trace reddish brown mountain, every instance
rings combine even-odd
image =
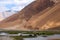
[[[15,19],[19,19],[19,17],[23,19],[23,18],[27,20],[29,20],[32,16],[37,14],[48,7],[52,4],[53,5],[49,0],[37,0],[33,2],[27,6],[19,12],[17,13],[19,14],[15,14],[8,18],[6,18],[8,19],[3,21],[3,22],[7,22],[17,20]]]
[[[60,18],[60,10],[59,12],[60,8],[60,3],[54,5],[54,2],[49,0],[37,0],[33,2],[27,6],[22,10],[19,12],[17,13],[19,14],[15,14],[0,22],[0,28],[2,29],[6,29],[10,30],[8,29],[12,30],[10,29],[15,30],[42,30],[47,29],[51,27],[51,29],[54,25],[52,24],[52,22],[56,24],[55,25],[58,24],[60,25],[59,21],[60,23],[59,19],[60,20],[59,16]],[[49,26],[47,28],[47,23]],[[50,24],[51,24],[51,25],[50,26]]]

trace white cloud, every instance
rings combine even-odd
[[[5,12],[5,11],[10,10],[15,11],[19,11],[29,4],[35,0],[0,0],[0,12]],[[8,13],[9,14],[5,13],[6,17],[8,17],[12,15],[13,13],[12,14]],[[4,19],[3,18],[2,16],[4,16],[0,13],[0,14],[1,18],[0,19]]]
[[[19,6],[11,8],[11,10],[18,11],[24,8],[22,7],[17,7]]]
[[[17,6],[13,7],[12,6],[12,10],[18,10],[18,11],[22,9],[29,4],[34,1],[36,0],[14,0],[14,2],[15,2]]]
[[[13,8],[11,9],[18,8],[16,10],[22,9],[22,8],[29,4],[33,1],[35,0],[0,0],[0,7],[2,6],[2,8],[0,8],[0,9],[0,11],[9,10],[7,9],[10,5],[10,8],[9,9]],[[3,10],[1,10],[1,9],[5,9]],[[21,7],[22,5],[23,7]],[[6,5],[7,5],[7,6],[6,7]],[[11,5],[12,5],[12,6],[11,7]],[[13,6],[14,5],[16,6]],[[17,6],[18,6],[18,7],[17,8]]]
[[[0,0],[0,4],[6,4],[4,5],[9,4],[11,4],[15,1],[11,0],[1,0],[3,1]]]
[[[0,20],[1,22],[4,18],[2,15],[1,11],[0,13]]]
[[[7,10],[10,10],[3,6],[0,6],[0,12],[2,12],[3,10],[3,12]]]

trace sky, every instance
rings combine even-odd
[[[0,12],[3,12],[7,10],[18,11],[19,11],[29,4],[35,0],[0,0]]]
[[[9,10],[14,11],[20,11],[21,10],[26,6],[28,5],[32,2],[36,0],[0,0],[0,21],[16,13],[2,13]]]

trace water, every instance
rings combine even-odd
[[[55,39],[60,39],[60,35],[53,35],[45,37],[40,36],[32,38],[24,38],[21,40],[44,40]],[[0,40],[13,40],[15,39],[8,36],[0,36]],[[19,40],[20,40],[20,39],[19,38]]]
[[[8,36],[0,36],[0,40],[14,40],[14,39]]]
[[[55,39],[60,39],[60,35],[53,35],[45,37],[39,36],[35,38],[24,38],[24,40],[44,40]]]

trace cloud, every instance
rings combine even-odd
[[[0,21],[2,21],[4,19],[2,15],[2,13],[0,13]]]
[[[9,10],[14,11],[19,11],[29,4],[35,0],[0,0],[0,12],[4,12]],[[6,17],[8,17],[14,14],[15,13],[4,13]],[[3,17],[2,13],[0,13],[0,14],[0,18],[2,21]]]
[[[24,7],[31,3],[31,2],[35,0],[0,0],[0,11],[4,11],[5,10],[5,11],[7,10],[10,9],[10,10],[13,9],[13,10],[17,10],[18,11],[20,9],[21,10]],[[3,7],[1,8],[1,7]],[[3,9],[5,9],[3,10]],[[14,9],[15,8],[15,9]],[[2,9],[2,10],[1,10]]]
[[[2,12],[3,10],[3,12],[7,10],[9,10],[9,9],[3,6],[0,6],[0,12]]]

